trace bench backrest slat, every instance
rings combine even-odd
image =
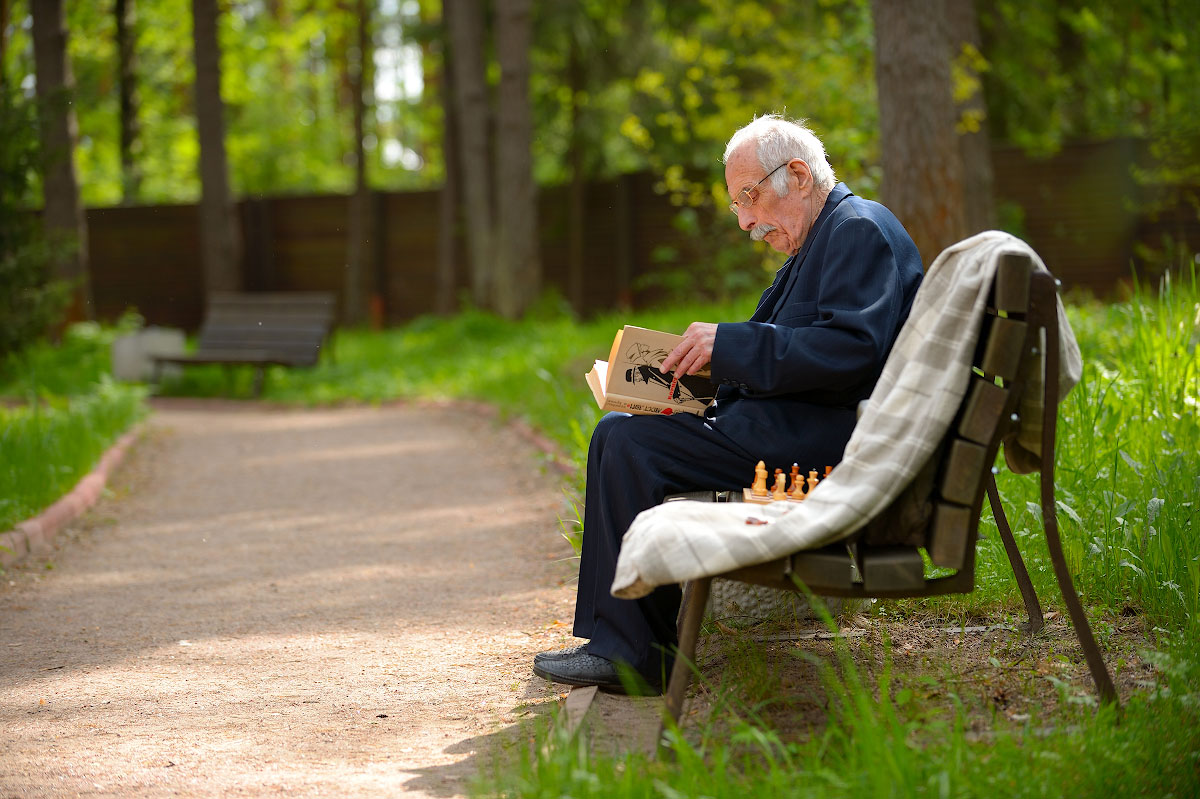
[[[209,353],[265,352],[280,362],[298,365],[310,365],[316,362],[332,325],[336,308],[334,295],[326,293],[252,293],[244,294],[214,293],[209,296],[206,315],[198,336],[198,355]]]

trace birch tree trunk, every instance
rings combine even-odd
[[[497,224],[496,311],[508,318],[516,318],[522,315],[536,299],[541,287],[541,269],[538,249],[537,196],[533,173],[532,144],[532,113],[529,96],[530,63],[529,57],[532,41],[531,0],[496,0],[496,47],[501,76],[498,96],[496,176],[498,217]]]
[[[962,159],[956,138],[945,8],[945,0],[871,0],[875,32],[875,67],[880,120],[883,175],[882,192],[884,203],[897,215],[916,243],[926,267],[947,246],[966,236]]]
[[[67,34],[62,0],[32,0],[33,33],[44,200],[43,218],[48,238],[57,245],[53,261],[54,276],[71,284],[72,298],[67,319],[94,319],[88,275],[88,245],[86,220],[81,203],[74,159],[74,150],[78,132],[72,97],[73,82],[67,52]]]
[[[236,291],[241,289],[241,280],[239,230],[230,191],[224,137],[223,103],[220,92],[220,53],[217,35],[218,23],[217,0],[192,0],[194,41],[196,110],[199,139],[199,164],[202,192],[200,207],[200,235],[204,282],[207,291]]]

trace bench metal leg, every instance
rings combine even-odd
[[[1034,293],[1035,302],[1040,305],[1045,321],[1045,366],[1040,493],[1044,529],[1051,559],[1062,595],[1102,702],[1118,702],[1118,696],[1073,583],[1063,550],[1057,522],[1054,477],[1055,463],[1054,459],[1059,389],[1059,371],[1058,322],[1055,290],[1042,287]]]
[[[1058,529],[1054,499],[1053,477],[1043,472],[1042,481],[1042,507],[1044,526],[1050,555],[1060,589],[1101,700],[1107,702],[1117,702],[1118,697],[1080,600],[1075,590],[1063,550]]]
[[[1029,617],[1028,632],[1032,635],[1044,628],[1044,620],[1040,603],[1007,520],[997,489],[994,476],[989,475],[986,485],[987,494],[999,532],[1011,565]]]
[[[677,725],[681,716],[687,690],[689,686],[695,657],[700,628],[710,593],[712,578],[707,577],[689,581],[684,587],[680,616],[678,649],[671,673],[666,696],[666,709],[672,721]],[[662,741],[661,728],[658,741]]]

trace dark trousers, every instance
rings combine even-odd
[[[573,635],[590,639],[588,653],[630,665],[654,682],[669,668],[676,639],[676,619],[681,598],[679,585],[662,586],[639,600],[617,599],[610,591],[623,535],[639,512],[660,504],[667,495],[694,490],[740,490],[753,482],[756,462],[763,459],[769,469],[783,468],[800,459],[800,440],[810,462],[801,464],[804,470],[838,463],[854,423],[853,411],[813,407],[797,430],[758,443],[754,453],[748,451],[717,430],[705,418],[689,415],[666,417],[611,413],[602,418],[593,433],[588,454],[582,551]]]

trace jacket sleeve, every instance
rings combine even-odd
[[[802,269],[819,269],[815,295],[803,296],[794,288],[776,315],[776,323],[748,322],[719,324],[711,365],[713,381],[735,386],[750,396],[761,396],[812,391],[839,391],[859,384],[878,373],[894,339],[904,307],[904,294],[896,257],[876,222],[866,216],[855,216],[841,221],[830,233],[821,261],[804,263]]]

